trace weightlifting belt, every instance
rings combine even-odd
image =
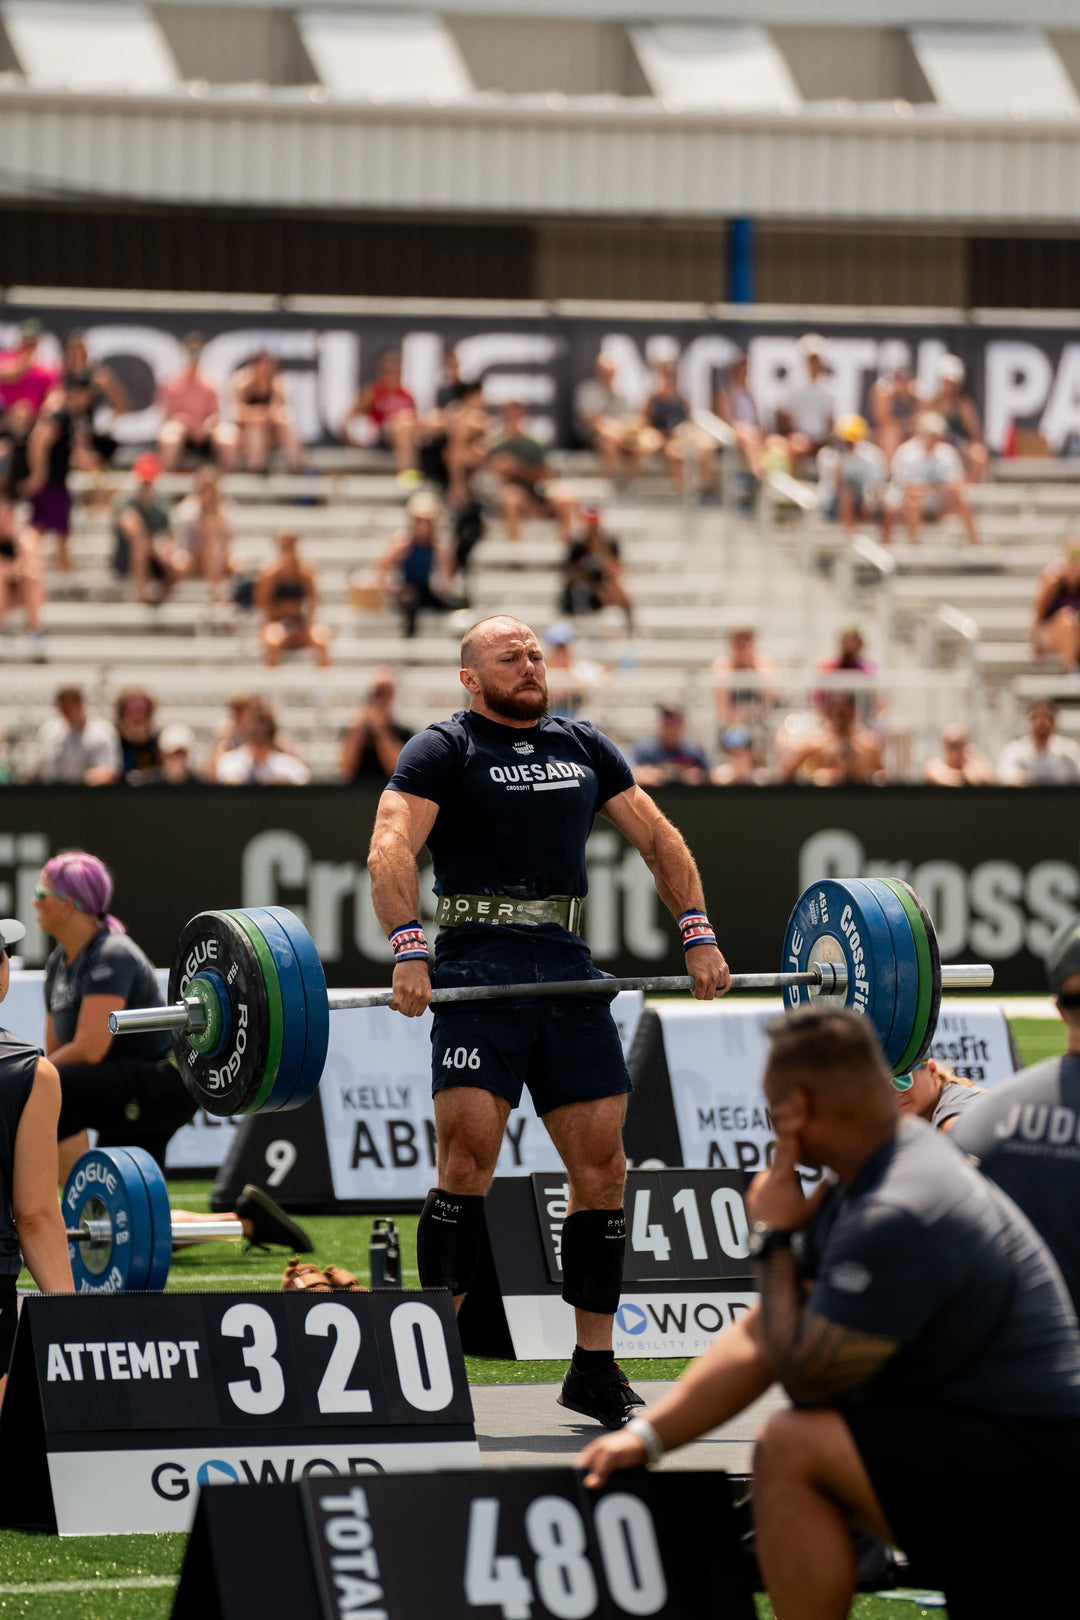
[[[581,919],[583,898],[572,896],[549,896],[541,899],[521,900],[502,894],[453,894],[439,896],[435,919],[437,927],[441,930],[469,922],[481,922],[498,925],[535,926],[554,923],[576,934]]]

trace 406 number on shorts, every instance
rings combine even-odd
[[[440,1065],[442,1069],[465,1070],[477,1071],[482,1066],[478,1047],[469,1048],[463,1045],[448,1046],[444,1050]]]

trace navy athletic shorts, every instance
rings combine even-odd
[[[432,1030],[432,1091],[468,1084],[498,1094],[516,1106],[526,1085],[539,1116],[563,1105],[630,1093],[632,1087],[610,1005],[614,993],[603,993],[604,974],[595,968],[584,945],[563,930],[498,931],[506,936],[490,944],[466,925],[446,947],[442,938],[432,979],[435,987],[479,983],[521,983],[549,979],[598,979],[599,996],[466,1004],[434,1010]]]
[[[17,1278],[15,1274],[2,1274],[0,1278],[0,1377],[9,1371],[16,1331],[18,1314],[18,1301],[16,1287]]]

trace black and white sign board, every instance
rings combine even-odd
[[[78,1535],[188,1530],[200,1486],[233,1483],[277,1483],[317,1475],[345,1480],[374,1472],[479,1466],[471,1402],[450,1296],[445,1291],[327,1295],[265,1294],[27,1296],[21,1312],[7,1394],[0,1415],[0,1524]]]
[[[646,1009],[638,1025],[628,1061],[634,1085],[657,1099],[652,1124],[658,1159],[691,1167],[728,1168],[753,1173],[764,1166],[775,1135],[761,1085],[768,1047],[767,1025],[783,1011],[781,1001],[725,999],[704,1004],[674,998]],[[943,1003],[930,1054],[938,1061],[952,1065],[960,1076],[989,1087],[1013,1075],[1019,1060],[1002,1007],[976,998],[952,998]]]
[[[627,1243],[623,1290],[614,1325],[615,1354],[626,1357],[669,1357],[701,1354],[720,1331],[755,1303],[743,1193],[748,1178],[730,1170],[631,1170],[626,1190]],[[497,1178],[485,1202],[487,1245],[480,1269],[459,1318],[463,1345],[468,1352],[532,1359],[566,1359],[574,1346],[574,1312],[562,1299],[561,1234],[567,1211],[568,1186],[562,1173],[533,1175],[530,1182]]]
[[[574,1469],[522,1469],[340,1481],[309,1479],[295,1487],[207,1493],[201,1498],[173,1611],[173,1620],[249,1620],[253,1614],[288,1614],[291,1620],[599,1620],[622,1620],[629,1616],[671,1620],[707,1612],[718,1620],[753,1620],[752,1568],[739,1546],[728,1478],[722,1472],[623,1473],[598,1494],[585,1491]]]

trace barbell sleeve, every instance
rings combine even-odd
[[[238,1238],[244,1235],[241,1222],[237,1216],[223,1218],[174,1223],[170,1228],[174,1242],[191,1243],[222,1238]],[[114,1240],[113,1224],[107,1220],[89,1219],[76,1228],[67,1228],[65,1237],[69,1243],[87,1244],[91,1246],[111,1246]]]
[[[693,988],[692,977],[680,975],[557,981],[520,984],[467,985],[433,990],[431,1001],[434,1006],[458,1003],[514,1000],[559,996],[584,996],[638,990],[648,993],[685,992]],[[205,1009],[201,1001],[193,997],[162,1008],[124,1010],[109,1014],[109,1030],[115,1035],[143,1032],[201,1030],[205,1025]],[[841,964],[823,963],[806,972],[778,972],[732,975],[731,991],[771,991],[797,986],[818,987],[826,994],[841,993],[847,990],[847,977]],[[995,980],[991,964],[948,964],[941,967],[941,988],[952,990],[990,988]],[[335,1011],[390,1006],[393,990],[327,990],[328,1010]]]

